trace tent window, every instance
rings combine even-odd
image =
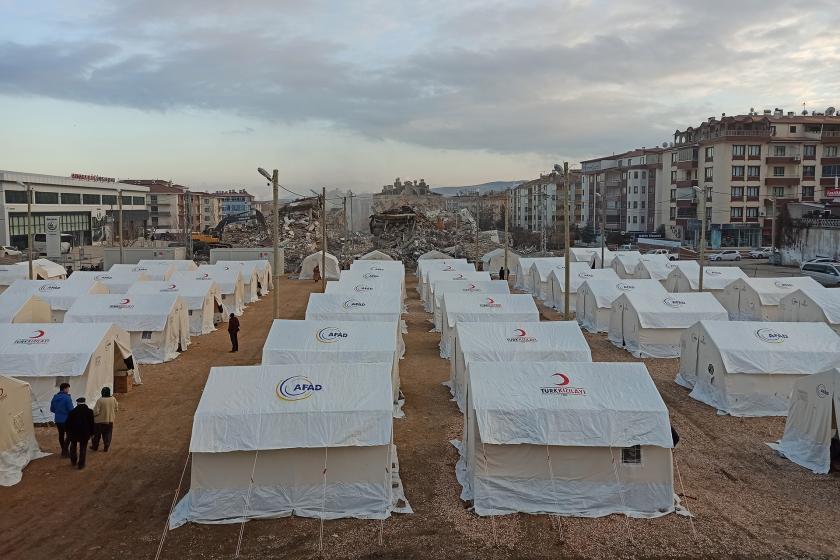
[[[191,316],[193,315],[193,310],[188,310],[188,315]]]
[[[622,464],[641,464],[641,457],[642,459],[641,448],[639,444],[634,446],[622,449]]]
[[[142,331],[142,333],[141,338],[144,340],[150,340],[152,337],[152,331]]]

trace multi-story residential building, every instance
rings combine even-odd
[[[663,172],[662,155],[665,150],[660,148],[642,148],[619,154],[588,160],[582,162],[582,187],[585,195],[583,208],[586,216],[583,223],[594,223],[599,231],[602,211],[607,231],[617,231],[639,234],[655,231],[662,223],[662,213],[656,199],[656,193],[662,190],[666,183]]]
[[[218,191],[214,194],[220,201],[220,211],[223,218],[227,216],[244,212],[250,212],[255,197],[242,188],[238,191],[233,190],[223,191]]]
[[[185,202],[184,197],[185,186],[173,184],[171,181],[158,179],[150,180],[146,179],[134,180],[129,179],[121,181],[123,183],[148,187],[149,194],[148,198],[149,226],[154,234],[177,234],[183,232]]]
[[[538,178],[521,184],[510,191],[510,223],[512,227],[532,231],[547,231],[554,233],[560,230],[563,224],[563,201],[564,177],[551,173],[542,175]],[[571,187],[568,194],[570,206],[570,224],[586,225],[587,215],[585,211],[585,190],[581,180],[581,170],[571,170],[570,175]]]
[[[669,210],[666,223],[669,236],[696,244],[699,237],[703,202],[705,198],[705,220],[708,246],[714,247],[747,247],[770,244],[775,206],[777,215],[788,202],[829,200],[838,194],[832,188],[840,172],[840,116],[832,114],[799,115],[777,109],[759,114],[751,111],[748,115],[712,117],[697,127],[674,132],[674,146],[666,151],[665,166],[670,178],[669,197],[661,200],[663,204],[667,201]]]
[[[200,194],[200,231],[205,231],[214,228],[222,220],[220,199],[213,194],[202,192]]]

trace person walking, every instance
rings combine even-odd
[[[100,439],[102,439],[104,445],[103,449],[104,453],[108,451],[112,440],[113,427],[116,415],[119,408],[117,400],[111,395],[111,391],[109,387],[103,387],[101,391],[101,397],[97,401],[93,410],[95,426],[95,432],[93,436],[91,447],[92,451],[98,451]]]
[[[238,319],[233,312],[231,313],[229,318],[228,325],[228,330],[231,342],[232,348],[231,353],[238,351],[238,333],[240,329],[240,323]]]
[[[85,403],[86,399],[83,396],[76,399],[77,406],[68,414],[66,425],[70,438],[70,447],[69,451],[71,463],[74,466],[78,465],[79,470],[85,468],[87,444],[95,429],[94,416],[93,412]]]
[[[52,398],[50,406],[50,412],[54,414],[54,421],[58,431],[58,437],[61,450],[61,457],[69,457],[69,439],[66,426],[67,417],[74,407],[72,398],[70,394],[70,384],[65,382],[60,384],[58,392]]]
[[[316,283],[320,281],[321,279],[321,275],[320,266],[316,265],[313,270],[313,279]]]

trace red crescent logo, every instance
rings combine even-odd
[[[177,287],[177,285],[175,284],[170,284],[169,287],[169,289],[176,289]]]
[[[487,303],[490,304],[495,304],[495,303],[494,299],[488,297],[487,299]]]
[[[225,266],[224,269],[225,270],[230,270],[230,267],[229,266]]]
[[[129,298],[125,298],[120,301],[121,306],[122,305],[126,305],[129,304],[131,300]]]
[[[516,334],[517,332],[516,336],[523,337],[527,336],[527,334],[525,330],[521,329],[515,329]]]
[[[571,382],[570,381],[568,376],[562,373],[554,373],[553,376],[555,376],[560,377],[561,381],[560,383],[556,383],[557,386],[563,386],[567,385]]]
[[[468,288],[466,289],[476,289],[476,285],[474,284],[469,284]]]
[[[209,278],[209,273],[204,273],[203,278]]]
[[[464,279],[464,275],[463,274],[459,274],[454,278],[459,280],[461,279]]]
[[[46,334],[44,330],[36,330],[34,331],[35,335],[28,337],[31,339],[37,339],[42,337]]]

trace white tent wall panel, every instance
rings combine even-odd
[[[510,288],[508,283],[503,280],[492,280],[488,281],[460,282],[462,281],[441,281],[436,285],[434,297],[431,298],[434,329],[435,332],[440,332],[441,328],[443,312],[443,294],[450,291],[465,293],[506,294],[510,294]]]
[[[0,402],[0,486],[11,486],[18,483],[22,477],[22,471],[30,461],[49,455],[41,451],[35,436],[32,414],[31,397],[31,389],[27,383],[10,377],[0,375],[0,395],[4,395]]]
[[[312,280],[314,277],[314,270],[316,266],[318,267],[322,278],[329,280],[338,280],[340,276],[340,269],[338,259],[333,255],[327,252],[324,256],[326,271],[319,269],[323,268],[322,264],[322,252],[316,252],[305,257],[301,263],[301,268],[299,276],[299,280]]]

